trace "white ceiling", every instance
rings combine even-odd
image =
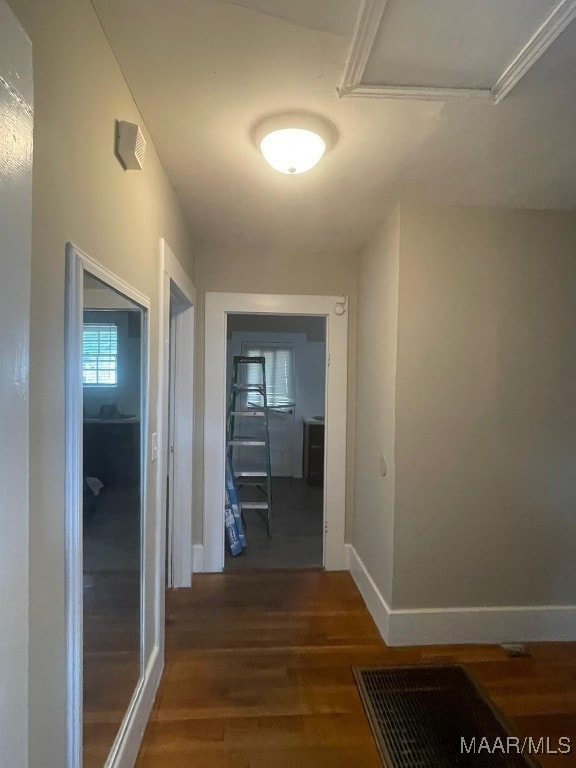
[[[345,69],[360,4],[355,0],[173,0],[93,0],[105,29],[197,239],[206,246],[231,250],[339,250],[358,247],[382,218],[387,206],[402,194],[441,202],[509,207],[576,208],[576,23],[570,24],[499,105],[465,101],[440,102],[339,97],[337,90]],[[250,140],[251,127],[265,114],[292,109],[311,110],[332,120],[340,136],[336,146],[312,172],[298,176],[286,176],[269,169]],[[463,62],[466,77],[482,64],[484,70],[477,81],[492,77],[494,46],[507,58],[506,40],[495,34],[506,25],[521,37],[529,26],[549,10],[552,0],[529,0],[530,21],[516,26],[518,0],[441,0],[436,9],[446,14],[483,3],[482,24],[470,25],[475,12],[459,25],[478,31],[472,47],[474,68]],[[437,52],[439,71],[459,64],[453,48],[447,58],[443,20],[436,18],[426,42],[425,61],[434,61]],[[414,35],[407,32],[395,34],[394,49],[398,61],[414,61]]]

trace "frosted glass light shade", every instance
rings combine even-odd
[[[283,173],[293,175],[308,171],[318,163],[326,151],[326,142],[321,136],[311,130],[300,128],[283,128],[269,133],[263,137],[260,143],[260,149],[267,162],[275,169]]]
[[[337,131],[334,125],[322,116],[302,111],[271,114],[260,120],[251,130],[253,141],[271,167],[287,175],[295,175],[303,173],[314,167],[328,150],[332,150],[337,140]]]

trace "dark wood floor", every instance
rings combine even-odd
[[[83,768],[103,768],[140,676],[140,571],[95,571],[91,573],[84,573],[83,714]]]
[[[348,573],[311,571],[269,571],[194,576],[194,588],[170,592],[167,601],[166,668],[141,749],[136,768],[377,768],[381,766],[351,673],[351,665],[461,662],[468,666],[521,736],[571,737],[574,754],[538,757],[544,768],[566,768],[576,765],[576,643],[531,644],[528,657],[512,659],[498,646],[447,646],[389,649],[382,641]]]
[[[103,768],[140,677],[140,488],[136,482],[123,482],[105,487],[98,497],[92,509],[83,516],[83,564],[84,568],[83,611],[83,768]]]

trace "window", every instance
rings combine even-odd
[[[249,344],[244,346],[243,354],[252,357],[265,357],[266,386],[267,402],[269,407],[289,407],[295,405],[294,364],[294,352],[292,347],[275,347]],[[246,384],[251,385],[262,385],[261,366],[257,364],[246,365]],[[263,397],[257,393],[250,392],[247,399],[249,405],[258,407],[263,405]]]
[[[98,324],[86,323],[83,327],[83,384],[91,386],[117,386],[117,340],[118,332],[116,324]]]

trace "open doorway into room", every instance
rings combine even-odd
[[[323,566],[324,514],[324,464],[326,377],[326,317],[318,316],[229,313],[227,317],[226,386],[230,410],[236,414],[227,451],[238,494],[245,545],[237,555],[226,540],[225,570],[319,567]],[[263,369],[266,377],[265,397],[261,390]],[[262,362],[241,363],[248,357]]]
[[[160,372],[160,402],[158,436],[153,436],[154,443],[161,446],[162,451],[158,465],[158,508],[166,511],[159,520],[165,523],[165,537],[159,527],[157,535],[166,542],[164,568],[165,584],[168,588],[190,586],[192,571],[192,494],[194,379],[194,342],[196,293],[194,287],[164,240],[161,240],[161,317],[159,366]],[[163,593],[163,585],[158,581],[159,594]]]
[[[205,329],[203,443],[203,544],[197,560],[202,562],[200,570],[217,573],[225,568],[226,466],[226,382],[227,320],[229,315],[240,314],[277,315],[293,317],[322,317],[325,323],[326,362],[325,367],[325,414],[323,514],[323,566],[328,570],[341,570],[347,567],[348,552],[344,541],[346,489],[348,330],[347,298],[343,296],[205,292]]]

